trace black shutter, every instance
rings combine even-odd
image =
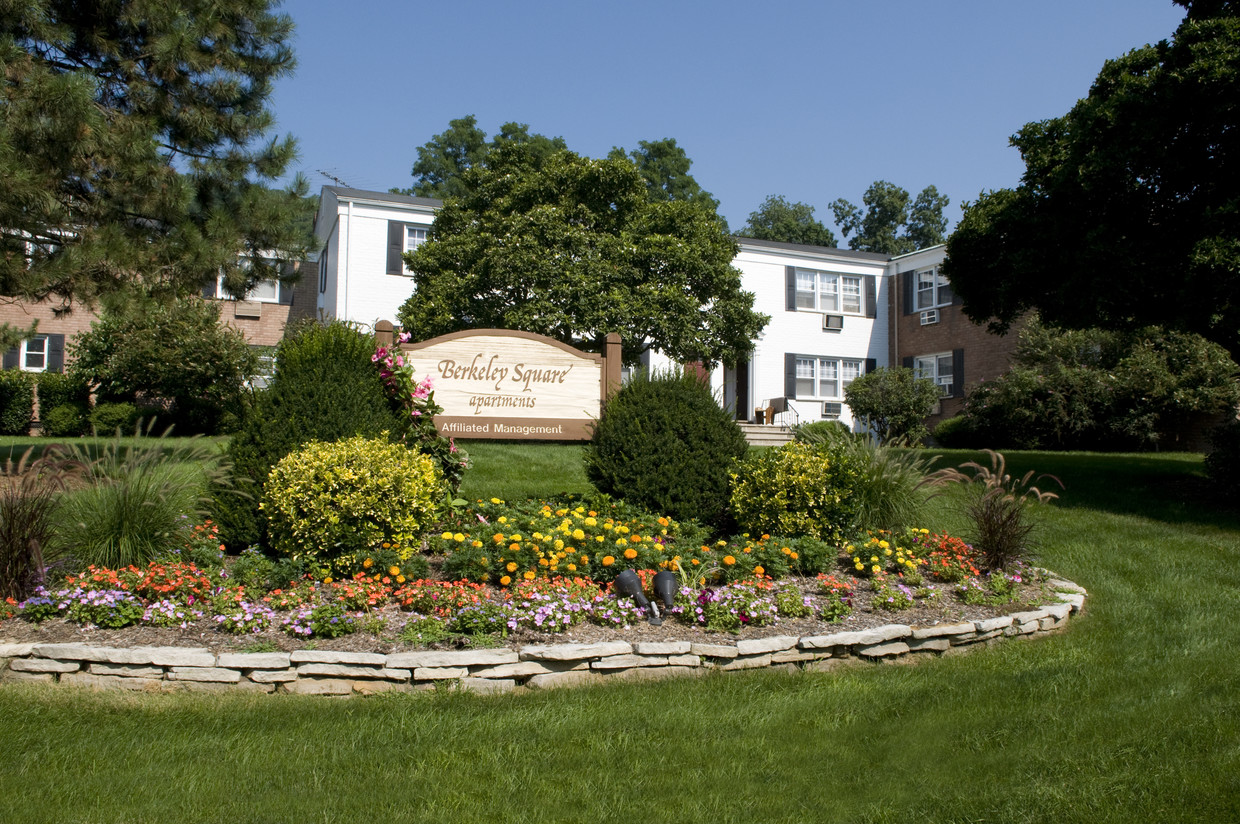
[[[903,302],[902,313],[906,315],[914,313],[915,295],[914,272],[908,271],[903,274],[902,294]]]
[[[870,275],[864,277],[864,289],[865,313],[867,318],[876,318],[877,314],[877,291],[876,276]]]
[[[876,359],[872,358],[866,358],[864,364],[864,374],[869,374],[875,371],[877,367]]]
[[[785,266],[786,284],[786,309],[789,311],[797,311],[796,296],[796,268],[791,266]]]
[[[964,397],[964,349],[954,349],[952,353],[953,371],[952,397]]]
[[[283,282],[278,282],[278,300],[279,304],[292,306],[293,302],[294,292],[296,287],[295,284],[286,284]]]
[[[796,399],[796,363],[797,355],[794,353],[785,353],[785,397],[792,399]]]
[[[388,221],[388,237],[387,274],[404,274],[404,264],[402,256],[405,242],[406,224],[398,221]]]
[[[64,354],[65,336],[62,334],[52,334],[48,336],[47,351],[48,358],[47,363],[47,371],[56,372],[63,372],[64,362]]]
[[[14,347],[4,352],[2,364],[4,370],[19,369],[20,351],[18,347]]]
[[[902,368],[914,369],[914,356],[905,356],[902,360]]]

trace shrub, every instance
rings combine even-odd
[[[941,448],[956,449],[978,448],[980,446],[978,435],[969,419],[962,415],[958,415],[941,421],[934,429],[932,435],[935,444]]]
[[[0,370],[0,435],[27,435],[33,420],[34,382],[30,373],[17,370]]]
[[[938,386],[931,380],[917,377],[915,371],[904,367],[880,368],[854,379],[845,389],[845,400],[854,415],[874,432],[880,443],[902,440],[914,444],[919,443],[927,433],[923,420],[934,411],[935,403],[941,398]]]
[[[104,402],[96,405],[90,412],[89,420],[91,428],[100,436],[107,437],[118,431],[125,433],[131,432],[137,426],[142,413],[134,404],[120,402]]]
[[[794,425],[791,429],[794,440],[813,444],[824,442],[834,435],[843,434],[851,434],[849,427],[840,420],[819,420]]]
[[[90,390],[86,383],[80,376],[71,373],[45,372],[37,375],[37,394],[41,410],[50,410],[63,405],[76,405],[85,410],[90,408]]]
[[[707,383],[693,373],[670,372],[659,374],[642,373],[629,382],[607,403],[584,451],[587,476],[600,492],[621,498],[633,504],[680,520],[695,519],[720,528],[728,515],[728,471],[734,461],[745,456],[749,448],[743,433],[727,411],[717,402]]]
[[[218,448],[210,442],[195,439],[172,442],[152,437],[125,438],[125,442],[118,436],[105,445],[97,458],[91,459],[91,447],[74,442],[65,453],[85,467],[86,486],[64,497],[55,543],[58,553],[76,558],[80,562],[112,567],[143,565],[160,556],[174,554],[185,546],[185,519],[203,517],[207,484],[225,474]]]
[[[355,326],[336,321],[327,324],[307,323],[290,326],[277,350],[275,371],[268,388],[259,392],[228,448],[235,488],[217,489],[214,510],[223,540],[233,550],[265,542],[264,523],[257,508],[271,467],[301,445],[314,440],[329,442],[358,435],[374,438],[401,430],[404,416],[392,410],[372,360],[375,350],[373,338]]]
[[[737,464],[732,475],[731,504],[733,514],[740,526],[752,534],[769,534],[792,537],[807,536],[839,543],[857,526],[858,506],[854,489],[861,470],[851,452],[837,444],[809,445],[795,441],[782,447],[765,450]]]
[[[43,435],[50,437],[76,437],[85,433],[87,426],[87,410],[79,404],[64,404],[48,409],[44,407],[40,415]]]
[[[1059,497],[1054,493],[1041,491],[1029,483],[1034,474],[1032,470],[1017,480],[1006,473],[1005,460],[1001,453],[985,450],[991,459],[989,468],[972,461],[961,464],[960,468],[944,468],[930,477],[933,483],[965,483],[969,486],[966,513],[974,527],[972,543],[986,569],[992,571],[1005,569],[1027,556],[1032,546],[1030,537],[1035,525],[1028,519],[1028,508],[1031,502],[1044,503]],[[1042,475],[1052,480],[1062,488],[1062,483],[1054,475]],[[963,473],[961,469],[971,470],[971,475]]]
[[[443,481],[432,459],[398,444],[358,436],[334,443],[313,442],[279,461],[268,476],[261,506],[266,517],[275,551],[312,563],[330,563],[347,556],[351,565],[357,552],[379,551],[385,543],[407,548],[405,557],[411,557],[425,530],[431,525],[444,491]]]
[[[16,462],[9,458],[4,468],[5,482],[0,489],[0,601],[10,597],[21,601],[41,580],[44,570],[44,550],[51,539],[56,521],[55,512],[56,497],[72,464],[60,458],[54,446],[41,458],[31,462],[32,447]]]
[[[1205,458],[1206,471],[1211,480],[1225,491],[1240,492],[1240,419],[1234,419],[1212,431],[1210,438],[1210,449]]]

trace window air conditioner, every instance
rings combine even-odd
[[[835,419],[839,418],[842,413],[842,404],[840,403],[824,402],[822,408],[822,417],[825,418]]]
[[[826,314],[823,319],[823,329],[826,331],[841,331],[843,327],[844,316],[840,315],[836,315]]]
[[[939,314],[938,309],[931,309],[920,312],[920,325],[927,325],[936,324],[939,320]]]

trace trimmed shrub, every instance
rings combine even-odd
[[[789,537],[805,536],[840,543],[856,528],[859,514],[858,500],[855,489],[863,469],[852,452],[840,443],[805,444],[795,441],[777,449],[769,449],[751,456],[736,466],[733,474],[730,500],[733,514],[741,528],[753,535],[768,534]]]
[[[940,397],[939,387],[931,380],[917,377],[915,370],[903,367],[880,368],[854,379],[845,389],[845,400],[854,415],[867,427],[872,429],[881,443],[900,441],[917,444],[926,436],[927,432],[923,422],[932,412]]]
[[[1211,480],[1225,491],[1240,492],[1240,420],[1234,419],[1212,431],[1210,438],[1210,449],[1205,458],[1206,471]]]
[[[142,413],[135,405],[128,403],[99,403],[91,411],[89,419],[91,428],[100,436],[110,436],[119,430],[122,434],[126,434],[134,430]]]
[[[600,492],[622,498],[630,504],[680,520],[695,519],[722,529],[728,516],[728,471],[735,461],[748,453],[748,445],[740,428],[716,400],[707,383],[693,373],[671,372],[660,374],[641,373],[622,388],[606,405],[584,452],[587,477]]]
[[[38,400],[41,412],[39,418],[43,418],[42,412],[66,405],[73,405],[87,411],[90,406],[90,393],[88,385],[81,377],[73,374],[52,372],[39,373],[36,380]]]
[[[378,552],[386,545],[405,548],[402,560],[413,556],[426,529],[431,525],[446,488],[434,460],[399,444],[359,436],[332,443],[314,441],[275,464],[266,482],[261,507],[266,516],[274,550],[312,565],[329,565],[345,557],[351,568],[358,552]]]
[[[239,429],[230,441],[229,456],[233,466],[234,489],[218,489],[214,511],[223,542],[233,551],[265,541],[265,522],[257,509],[269,471],[283,457],[312,440],[329,442],[358,435],[376,438],[401,431],[404,415],[393,410],[372,360],[376,348],[372,336],[356,327],[336,320],[328,324],[308,323],[290,326],[277,350],[275,371],[268,388],[257,393]]]
[[[978,446],[979,437],[970,420],[961,414],[942,420],[935,428],[933,432],[933,439],[936,445],[942,448],[955,449],[963,449],[974,448]]]
[[[30,374],[19,370],[0,370],[0,435],[27,435],[33,420],[34,382]]]
[[[87,430],[88,422],[88,415],[85,407],[76,403],[60,404],[52,408],[42,407],[40,417],[43,435],[51,437],[76,437],[82,435]]]

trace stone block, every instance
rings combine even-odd
[[[590,644],[534,645],[523,647],[519,652],[520,660],[541,660],[568,661],[585,660],[610,656],[629,654],[633,652],[632,645],[626,642],[601,642]]]
[[[237,670],[215,667],[183,667],[173,666],[167,674],[168,680],[183,681],[237,683],[241,680],[241,673]]]
[[[414,681],[424,681],[458,679],[467,677],[470,671],[465,667],[420,667],[412,670],[412,677]]]
[[[135,691],[158,691],[169,688],[167,682],[158,679],[109,676],[103,676],[80,672],[63,674],[60,678],[60,684],[96,690],[115,689],[123,689]]]
[[[320,676],[346,678],[376,679],[398,681],[408,681],[411,676],[411,669],[394,669],[338,664],[308,663],[297,666],[296,670],[298,677],[309,676]]]
[[[914,652],[933,652],[940,653],[945,651],[951,647],[951,640],[946,637],[938,637],[934,638],[912,639],[907,642],[909,649]]]
[[[105,675],[121,677],[137,677],[161,679],[164,675],[163,667],[135,665],[120,665],[97,662],[90,662],[89,667],[89,672],[98,675]]]
[[[668,656],[647,656],[631,654],[610,656],[590,663],[591,669],[599,670],[618,669],[625,669],[639,667],[662,667],[668,665]]]
[[[699,675],[703,672],[697,668],[682,666],[669,666],[665,667],[645,668],[636,668],[618,671],[607,675],[607,680],[661,680],[669,678]]]
[[[37,658],[16,658],[9,661],[9,670],[18,672],[72,673],[80,670],[81,662],[74,660],[65,661],[53,659]]]
[[[633,652],[640,655],[679,655],[691,652],[691,643],[686,641],[665,641],[663,642],[638,642],[633,644]]]
[[[939,624],[927,627],[913,629],[911,637],[916,640],[948,636],[972,634],[975,630],[975,626],[971,621],[951,624]]]
[[[744,669],[752,669],[770,667],[773,659],[770,653],[758,655],[739,657],[730,660],[723,664],[719,665],[719,669],[725,671],[730,671]]]
[[[353,685],[351,681],[339,679],[321,678],[307,678],[285,683],[282,690],[292,694],[309,695],[350,695],[353,691]]]
[[[980,620],[973,622],[977,632],[980,636],[997,630],[1001,630],[1011,625],[1013,621],[1013,617],[1009,615],[988,619]]]
[[[800,639],[798,646],[803,649],[814,649],[847,646],[871,646],[910,636],[913,630],[908,625],[886,625],[881,627],[865,630],[838,633],[822,636],[808,636]]]
[[[1083,610],[1085,600],[1085,596],[1079,594],[1067,593],[1058,593],[1058,598],[1066,604],[1070,606],[1071,610],[1078,613]]]
[[[403,682],[376,680],[366,680],[364,681],[354,681],[352,685],[354,692],[363,695],[370,695],[391,692],[412,692],[412,686],[407,682]]]
[[[291,658],[290,653],[221,653],[218,657],[217,666],[240,670],[263,669],[269,670],[286,669],[290,666]]]
[[[739,656],[769,653],[790,649],[796,646],[799,640],[798,636],[773,636],[766,638],[738,641],[736,645]]]
[[[816,656],[814,652],[789,649],[773,653],[771,658],[772,664],[794,663],[815,660]]]
[[[321,664],[343,664],[385,666],[388,658],[384,654],[335,651],[298,650],[290,653],[290,664],[312,663]]]
[[[256,683],[269,684],[283,683],[297,680],[298,676],[296,670],[287,669],[283,670],[255,670],[248,673],[248,679]]]
[[[488,694],[492,694],[512,692],[516,687],[516,681],[511,679],[489,679],[468,677],[458,681],[459,688],[466,691]]]
[[[0,643],[0,658],[24,657],[30,655],[35,645],[32,643]]]
[[[536,661],[525,661],[521,662],[472,669],[469,673],[470,677],[489,679],[525,678],[536,675],[548,673],[568,671],[575,668],[588,669],[589,665],[586,661],[569,666],[558,666]]]
[[[0,672],[0,682],[9,683],[44,683],[48,684],[55,683],[56,679],[56,674],[49,672],[27,672],[8,670],[4,670]]]
[[[699,667],[703,664],[700,656],[692,654],[683,654],[681,655],[669,655],[667,661],[670,666],[678,666]]]
[[[879,658],[903,655],[908,653],[910,649],[909,645],[902,641],[894,641],[890,642],[867,646],[860,647],[857,651],[858,655],[868,658]]]
[[[31,654],[38,657],[65,660],[94,661],[108,661],[108,653],[128,652],[124,650],[119,650],[74,643],[50,643],[48,644],[35,644],[31,650]]]
[[[696,655],[706,658],[725,658],[729,659],[736,658],[739,654],[737,648],[733,645],[710,644],[698,643],[691,643],[691,652]]]
[[[481,649],[477,650],[443,651],[422,651],[387,654],[386,659],[386,667],[403,669],[425,668],[491,666],[517,663],[520,659],[517,651],[509,649]]]
[[[572,687],[596,684],[604,682],[604,676],[596,672],[581,670],[576,670],[565,672],[540,674],[531,677],[527,683],[527,686],[538,688]]]

